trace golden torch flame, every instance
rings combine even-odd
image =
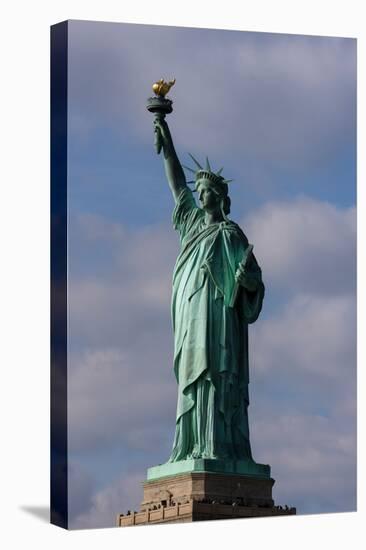
[[[165,97],[165,96],[173,85],[175,84],[176,80],[175,78],[169,82],[166,82],[162,79],[153,84],[152,88],[155,94],[161,97]]]

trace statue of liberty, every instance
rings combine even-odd
[[[272,495],[271,465],[257,463],[253,460],[249,435],[248,408],[249,404],[248,325],[256,321],[261,310],[264,293],[261,270],[252,252],[253,247],[239,226],[228,217],[230,213],[229,182],[222,174],[223,169],[213,171],[207,158],[204,167],[190,154],[196,168],[185,168],[194,173],[194,180],[187,182],[182,166],[178,159],[165,116],[172,112],[172,100],[165,97],[175,80],[168,82],[161,79],[152,86],[156,95],[148,99],[147,109],[155,115],[155,147],[158,154],[163,153],[166,176],[175,201],[172,220],[180,238],[180,251],[174,268],[171,309],[174,335],[174,371],[178,386],[178,394],[174,442],[168,462],[148,468],[140,512],[126,518],[119,516],[118,525],[195,521],[236,517],[249,517],[297,514],[295,508],[275,507]],[[199,199],[196,203],[194,191]]]
[[[260,269],[245,235],[238,225],[228,218],[230,211],[230,199],[228,195],[228,181],[221,175],[222,169],[215,173],[211,168],[208,158],[204,168],[191,156],[196,166],[194,170],[194,186],[199,202],[197,206],[192,190],[188,187],[183,170],[176,153],[169,128],[163,116],[156,116],[154,122],[158,152],[163,151],[166,176],[174,198],[173,224],[180,237],[181,249],[174,268],[172,299],[172,316],[174,335],[174,370],[178,386],[178,395],[175,437],[169,463],[189,459],[252,460],[248,421],[248,325],[256,320],[261,310],[264,291]]]

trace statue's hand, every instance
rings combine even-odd
[[[242,286],[248,290],[251,291],[255,290],[257,288],[257,284],[256,280],[251,277],[247,273],[245,269],[242,265],[239,264],[239,266],[236,272],[235,277],[236,282],[241,286]]]
[[[169,129],[165,119],[157,116],[154,120],[154,128],[155,132],[159,133],[164,143],[168,141],[170,137]]]
[[[155,139],[155,144],[156,150],[159,155],[160,151],[163,146],[165,152],[169,151],[169,147],[172,143],[172,141],[170,133],[169,128],[164,118],[160,116],[156,116],[153,123],[154,123]]]
[[[160,154],[161,150],[163,146],[163,130],[162,126],[161,121],[157,116],[154,120],[154,143],[157,154]]]
[[[246,272],[244,268],[239,264],[239,266],[237,270],[235,275],[235,279],[238,284],[242,286],[245,286],[246,278]]]
[[[160,154],[163,144],[162,140],[162,136],[161,132],[159,128],[155,127],[154,134],[154,143],[157,154]]]

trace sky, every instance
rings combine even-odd
[[[267,290],[261,318],[249,328],[250,394],[249,420],[254,460],[271,465],[276,504],[296,506],[300,515],[356,510],[356,56],[356,43],[354,39],[93,22],[71,21],[69,25],[68,91],[69,305],[68,417],[69,423],[69,519],[71,528],[113,527],[116,514],[139,508],[147,468],[166,461],[173,441],[177,390],[172,368],[173,342],[170,315],[171,276],[180,244],[171,223],[173,201],[165,179],[162,160],[154,151],[152,117],[145,107],[153,82],[160,78],[177,78],[170,94],[174,111],[167,117],[181,163],[191,165],[188,151],[201,161],[207,154],[214,170],[224,167],[223,175],[230,180],[231,218],[239,224],[254,247]]]

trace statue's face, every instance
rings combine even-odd
[[[213,212],[219,210],[220,210],[220,198],[218,194],[213,190],[210,182],[204,180],[199,184],[198,191],[199,201],[200,201],[203,209],[209,212]]]

